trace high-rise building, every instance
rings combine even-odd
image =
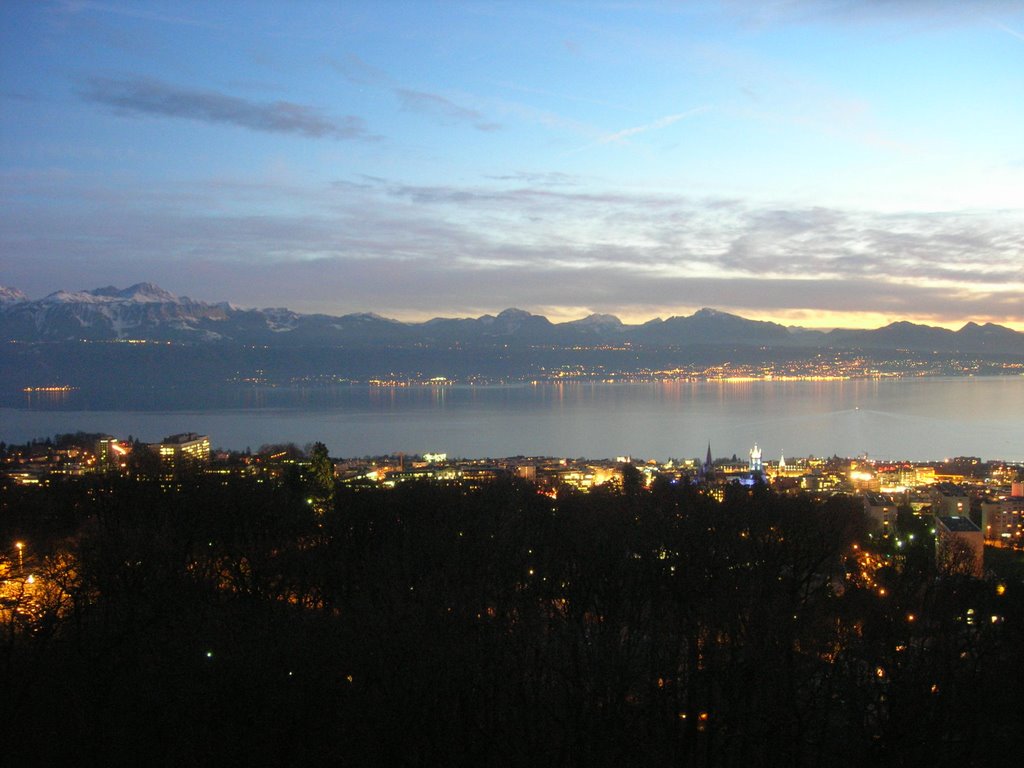
[[[1006,543],[1019,543],[1024,540],[1024,495],[1013,494],[1013,495],[982,503],[982,530],[986,539],[997,540]],[[1014,482],[1014,490],[1020,490],[1015,486],[1019,485]]]
[[[130,447],[112,436],[106,435],[97,440],[94,450],[99,470],[108,471],[124,468]]]
[[[151,446],[158,454],[161,465],[161,471],[164,476],[172,476],[188,469],[201,467],[209,463],[210,455],[210,444],[208,436],[189,432],[168,436],[161,442]]]

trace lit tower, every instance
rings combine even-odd
[[[756,443],[755,443],[754,447],[750,450],[749,455],[750,456],[749,469],[752,472],[763,472],[762,453]]]

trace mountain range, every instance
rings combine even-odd
[[[1024,355],[1024,334],[1000,325],[969,322],[956,330],[898,321],[878,329],[839,329],[826,332],[754,320],[707,308],[688,316],[657,318],[641,324],[625,324],[616,316],[596,314],[574,321],[555,323],[542,316],[514,308],[474,318],[437,318],[422,322],[403,322],[366,312],[342,315],[300,314],[284,308],[243,309],[226,302],[208,303],[177,296],[151,283],[140,283],[124,289],[108,287],[76,292],[59,291],[33,301],[16,289],[0,286],[0,341],[28,342],[141,340],[207,344],[238,344],[277,347],[367,347],[580,346],[590,347],[630,345],[664,348],[700,345],[917,351],[926,352]]]

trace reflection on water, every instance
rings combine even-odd
[[[49,387],[47,388],[27,388],[22,391],[24,399],[23,407],[31,409],[39,409],[62,408],[67,407],[70,402],[72,395],[78,390],[58,387]]]
[[[233,448],[257,447],[263,443],[324,441],[336,456],[435,451],[464,456],[533,454],[602,457],[626,454],[662,459],[702,456],[710,439],[716,456],[743,455],[756,440],[769,457],[865,453],[884,458],[931,459],[962,455],[1024,460],[1024,442],[1017,434],[1024,412],[1024,377],[822,381],[671,381],[629,384],[575,382],[479,387],[474,386],[271,388],[256,387],[93,394],[82,392],[18,394],[0,408],[0,438],[10,442],[77,430],[132,434],[151,441],[182,430],[209,433],[213,444]]]

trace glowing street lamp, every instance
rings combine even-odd
[[[23,569],[23,555],[24,543],[19,541],[15,543],[15,546],[18,551],[19,567],[19,571]]]

